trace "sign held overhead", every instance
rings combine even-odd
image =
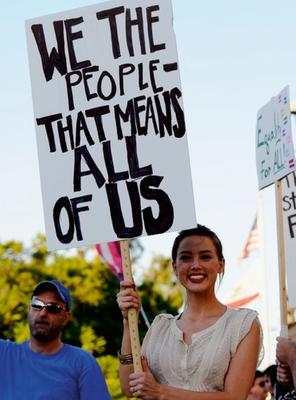
[[[172,25],[172,6],[170,0],[130,0],[108,2],[33,19],[26,22],[26,27],[41,181],[48,248],[52,250],[174,231],[195,226],[196,222],[181,88],[175,38]]]

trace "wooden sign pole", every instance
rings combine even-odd
[[[130,335],[132,352],[134,369],[134,372],[142,372],[141,355],[140,342],[139,338],[138,323],[138,317],[136,309],[132,308],[128,310],[128,319]],[[124,280],[129,282],[134,283],[131,267],[130,255],[129,250],[129,244],[128,240],[121,240],[120,243]]]
[[[285,253],[284,230],[284,226],[282,204],[282,185],[281,180],[277,180],[275,185],[276,189],[276,204],[277,226],[278,252],[279,272],[280,307],[281,325],[281,336],[288,337],[287,307],[287,294],[286,283],[285,260]]]

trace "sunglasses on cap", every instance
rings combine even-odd
[[[68,311],[65,309],[57,304],[47,303],[47,304],[40,300],[33,297],[31,304],[31,308],[36,311],[40,311],[45,308],[48,313],[53,314],[57,314],[63,311]]]

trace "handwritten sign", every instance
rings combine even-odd
[[[291,128],[290,109],[289,92],[289,88],[285,87],[277,96],[272,98],[269,102],[259,110],[257,115],[256,138],[256,152],[257,170],[259,190],[271,184],[287,175],[291,172],[295,170],[295,160],[294,151]]]
[[[26,22],[26,27],[43,201],[48,248],[51,250],[167,232],[195,226],[196,222],[181,88],[175,38],[172,25],[172,6],[170,0],[130,0],[109,2],[33,19]]]
[[[286,268],[288,292],[288,301],[290,306],[296,308],[296,171],[286,176],[282,181],[282,193],[283,195],[282,202],[284,218],[284,226],[285,248],[285,254]]]

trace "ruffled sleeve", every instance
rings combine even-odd
[[[168,321],[174,318],[171,314],[158,314],[154,319],[144,338],[142,345],[141,351],[142,355],[147,356],[147,347],[148,343],[150,340],[152,335],[157,334],[161,331],[164,326],[168,324]]]
[[[244,308],[236,310],[236,315],[232,322],[234,325],[233,334],[231,338],[231,355],[234,355],[240,342],[244,339],[249,332],[254,321],[258,323],[260,330],[260,341],[258,359],[257,363],[257,367],[259,366],[264,356],[263,339],[263,333],[261,324],[258,317],[258,313],[256,311]]]

